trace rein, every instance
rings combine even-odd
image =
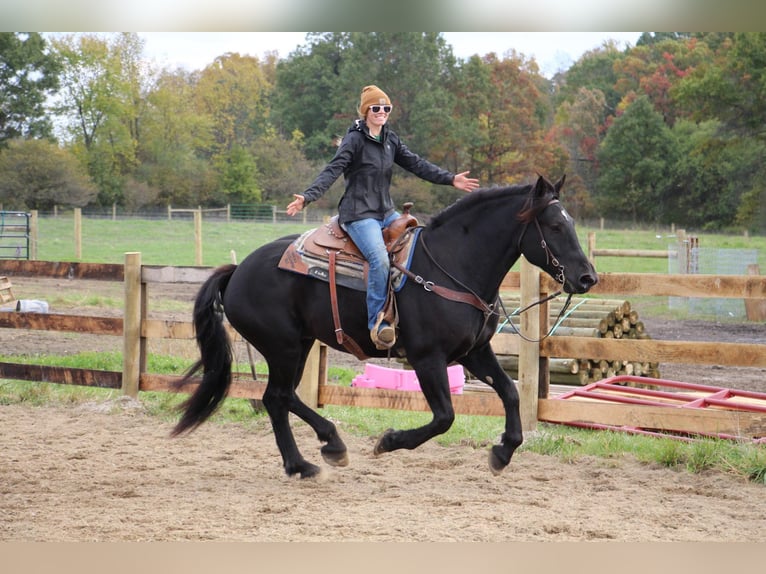
[[[434,283],[413,272],[396,262],[392,262],[392,265],[427,291],[432,292],[448,300],[469,304],[483,312],[485,316],[485,322],[493,315],[501,315],[496,309],[498,302],[507,323],[511,324],[512,329],[523,339],[529,342],[539,342],[552,335],[568,308],[573,294],[569,293],[566,301],[550,330],[541,338],[536,340],[528,338],[521,334],[511,322],[509,318],[521,314],[562,294],[561,289],[521,309],[516,309],[510,315],[505,309],[499,296],[495,303],[490,304],[485,301],[469,287],[453,276],[438,263],[428,248],[423,238],[418,236],[424,252],[432,263],[451,280],[465,290],[465,292],[457,291]],[[551,263],[559,270],[554,280],[563,285],[565,281],[564,268],[548,246],[537,218],[535,217],[534,221],[540,237],[540,244],[546,255],[547,262]],[[521,253],[520,245],[528,225],[526,223],[517,243],[519,252]],[[545,207],[560,202],[557,199],[553,199]]]

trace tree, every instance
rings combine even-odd
[[[610,114],[615,114],[622,95],[615,87],[618,77],[615,71],[615,65],[625,54],[619,50],[614,42],[609,41],[604,43],[601,47],[587,52],[572,66],[565,73],[557,75],[556,80],[557,91],[555,100],[558,104],[563,101],[573,99],[582,87],[592,90],[599,89],[604,95],[607,109]]]
[[[0,201],[6,208],[25,209],[52,210],[55,205],[84,206],[95,198],[97,191],[81,168],[76,158],[50,141],[44,140],[19,140],[8,141],[8,147],[0,156]]]
[[[673,192],[666,200],[666,220],[708,230],[725,229],[737,223],[752,226],[753,221],[747,217],[749,197],[761,190],[762,166],[766,150],[764,145],[754,141],[722,137],[719,122],[712,120],[698,124],[688,121],[678,122],[673,131],[678,150],[677,161],[672,165],[674,183]]]
[[[266,131],[269,117],[268,103],[273,86],[268,80],[259,59],[251,56],[242,56],[237,53],[228,53],[216,58],[214,62],[202,70],[197,79],[194,90],[194,104],[196,111],[211,118],[214,141],[211,157],[225,154],[237,146],[249,146],[258,135]]]
[[[722,43],[714,56],[697,67],[678,88],[677,97],[689,109],[693,120],[720,119],[725,129],[740,136],[766,139],[766,49],[766,33],[737,33]]]
[[[597,155],[599,171],[594,199],[601,212],[611,218],[629,217],[634,221],[655,221],[661,218],[663,211],[663,202],[670,184],[670,168],[676,155],[670,128],[665,124],[661,115],[655,111],[647,96],[640,96],[626,108],[623,114],[616,118],[600,147]]]
[[[214,142],[212,117],[195,109],[193,102],[196,74],[178,70],[172,71],[165,70],[160,72],[153,86],[146,95],[146,104],[142,117],[142,134],[137,152],[139,161],[136,177],[157,191],[153,201],[162,205],[169,204],[191,206],[206,204],[217,185],[216,176],[212,163],[207,159]]]
[[[438,109],[447,116],[450,112],[440,107],[445,100],[455,64],[451,50],[440,34],[413,32],[357,33],[309,34],[309,45],[296,51],[277,66],[277,90],[274,101],[278,129],[284,135],[297,130],[305,135],[304,144],[305,154],[312,160],[326,161],[334,151],[333,141],[344,134],[356,118],[360,92],[364,86],[374,82],[391,97],[394,109],[389,120],[396,131],[414,149],[431,159],[430,146],[433,141],[423,122],[415,121],[416,115],[422,109]]]
[[[64,65],[64,71],[61,78],[62,88],[56,111],[62,116],[67,140],[83,163],[88,166],[88,171],[99,188],[99,202],[103,205],[123,202],[124,183],[137,167],[136,152],[138,145],[140,117],[143,103],[144,83],[148,81],[148,72],[141,60],[142,42],[135,33],[123,33],[108,39],[89,34],[64,36],[52,42]]]
[[[697,66],[711,58],[712,54],[706,43],[697,39],[689,39],[687,35],[669,34],[665,36],[658,36],[652,43],[638,45],[615,63],[614,69],[618,77],[615,86],[618,92],[625,96],[632,93],[647,95],[658,112],[662,113],[667,124],[672,126],[678,117],[686,117],[685,111],[674,96],[674,90]],[[659,37],[672,38],[660,40]]]
[[[598,175],[596,157],[599,146],[604,136],[607,113],[605,98],[602,92],[596,89],[581,88],[574,100],[563,102],[556,111],[555,128],[556,139],[567,149],[570,162],[567,171],[567,185],[568,209],[577,217],[584,215],[587,210],[591,208],[591,192],[595,187],[596,179]]]
[[[300,132],[295,132],[290,140],[285,139],[273,129],[257,139],[252,146],[252,154],[256,159],[259,175],[258,182],[262,192],[261,201],[282,206],[292,199],[292,194],[302,192],[316,176],[320,168],[310,163],[303,155],[301,146],[302,141]],[[338,199],[332,189],[316,202],[318,208],[325,206],[333,209]]]
[[[334,151],[333,141],[336,136],[342,136],[354,117],[354,102],[349,103],[349,94],[344,92],[347,86],[341,78],[349,43],[349,33],[336,33],[318,34],[314,33],[307,36],[309,45],[299,48],[285,59],[277,64],[275,91],[272,103],[274,125],[283,138],[295,132],[303,133],[303,149],[308,158],[314,160],[326,160]],[[361,91],[361,86],[353,87],[357,94]],[[337,125],[342,118],[344,126]]]
[[[547,93],[542,89],[541,80],[536,64],[512,51],[501,60],[493,53],[480,58],[474,55],[462,68],[456,86],[457,92],[455,112],[451,121],[463,125],[458,133],[468,161],[468,166],[486,185],[516,183],[535,174],[563,169],[563,152],[556,142],[546,139],[551,118],[550,103]]]
[[[45,99],[58,88],[58,75],[61,68],[57,59],[47,51],[45,39],[37,32],[25,33],[0,32],[0,148],[4,147],[8,140],[20,137],[50,137],[52,133],[52,125],[50,119],[46,114]]]

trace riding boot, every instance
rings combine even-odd
[[[392,348],[396,341],[396,336],[395,329],[389,322],[385,320],[384,312],[382,311],[378,313],[377,321],[370,332],[371,339],[378,350],[384,350]]]

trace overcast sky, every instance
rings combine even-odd
[[[467,58],[475,54],[484,55],[492,51],[502,56],[511,49],[535,59],[544,75],[550,77],[558,71],[569,67],[584,53],[600,46],[607,40],[615,40],[620,47],[634,46],[641,32],[444,32],[443,35],[457,57]],[[227,52],[235,52],[261,57],[267,52],[276,51],[281,58],[287,57],[297,46],[306,44],[306,32],[138,32],[145,41],[145,54],[158,65],[171,68],[202,69],[217,57]]]

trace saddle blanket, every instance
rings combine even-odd
[[[288,246],[281,258],[278,267],[282,269],[312,277],[329,283],[329,248],[315,243],[311,236],[316,234],[317,228],[304,233]],[[333,250],[336,254],[336,267],[335,276],[337,284],[355,290],[366,291],[368,263],[361,256],[343,249]],[[413,227],[406,231],[397,242],[395,250],[388,255],[408,270],[410,265],[414,246],[421,228]],[[407,277],[392,265],[391,276],[393,291],[398,292],[406,282]]]

